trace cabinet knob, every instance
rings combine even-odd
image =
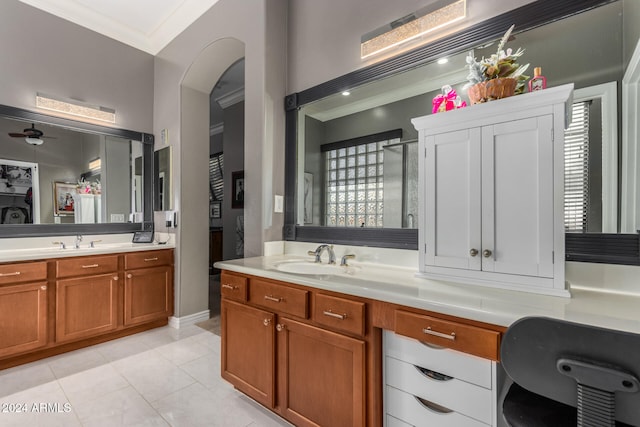
[[[127,278],[131,279],[132,278],[132,274],[128,273],[130,274],[127,274]]]
[[[114,281],[118,281],[119,279],[119,277],[118,276],[114,276],[113,279]]]
[[[478,250],[474,248],[472,248],[469,252],[472,258],[473,257],[474,257],[478,255]]]
[[[486,258],[488,258],[492,256],[492,251],[488,249],[485,249],[483,252],[483,256]]]
[[[265,326],[269,326],[270,322],[271,324],[271,319],[267,318],[266,317],[263,321],[263,325]]]
[[[47,286],[41,286],[41,290],[44,290],[42,291],[47,290]]]
[[[276,329],[278,332],[282,332],[286,327],[286,325],[282,324],[277,324]]]

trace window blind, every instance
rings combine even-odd
[[[573,104],[573,117],[571,125],[565,132],[565,194],[564,211],[565,231],[586,231],[587,225],[587,217],[589,202],[589,102],[578,102]]]
[[[223,153],[218,153],[210,156],[209,165],[210,193],[209,201],[219,201],[223,200],[224,193],[223,166]]]

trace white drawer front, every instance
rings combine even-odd
[[[385,331],[385,354],[404,361],[468,382],[479,385],[488,389],[492,389],[492,361],[453,350],[433,347],[422,343],[416,340],[399,335],[389,331]]]
[[[427,407],[416,399],[413,395],[399,390],[387,385],[385,389],[386,408],[386,412],[390,415],[414,426],[419,427],[487,427],[487,425],[481,422],[455,412],[441,413]]]
[[[385,383],[389,385],[452,410],[488,424],[492,423],[492,394],[491,390],[463,381],[454,378],[443,380],[433,379],[421,372],[412,364],[387,356],[385,360]]]
[[[385,421],[385,427],[415,427],[410,424],[404,422],[388,414],[386,414]]]

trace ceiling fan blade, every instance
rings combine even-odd
[[[14,137],[27,137],[28,135],[24,133],[9,133],[8,132],[9,136]]]

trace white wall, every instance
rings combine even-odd
[[[144,132],[152,132],[153,74],[153,56],[59,18],[15,0],[0,1],[0,29],[1,75],[4,83],[0,87],[0,104],[35,110],[35,94],[39,92],[80,100],[116,109],[116,123],[112,126]]]
[[[376,56],[366,61],[360,60],[360,46],[361,36],[384,25],[415,11],[436,0],[405,0],[399,1],[377,0],[351,0],[347,1],[335,0],[294,0],[289,2],[289,35],[288,82],[287,93],[299,92],[303,90],[385,59],[385,56]],[[467,0],[467,19],[439,34],[446,34],[531,2],[534,0],[491,1],[483,0]],[[397,55],[399,51],[394,51],[392,55]]]
[[[286,47],[286,0],[256,0],[249,2],[239,2],[235,0],[221,0],[156,56],[154,84],[154,133],[159,134],[161,129],[168,129],[174,147],[175,183],[175,205],[180,218],[176,237],[178,244],[176,260],[176,315],[181,317],[206,310],[208,286],[208,199],[207,195],[209,139],[208,106],[205,112],[197,111],[199,105],[208,105],[209,95],[214,85],[225,70],[238,59],[245,56],[245,152],[250,154],[245,157],[245,256],[261,255],[263,241],[281,239],[283,220],[282,214],[271,214],[273,194],[284,194],[284,172],[282,154],[284,150],[284,112]]]

